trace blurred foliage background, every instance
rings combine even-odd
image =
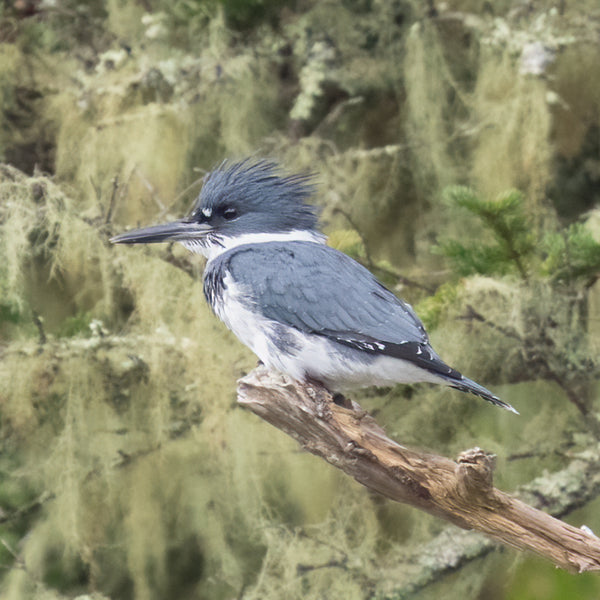
[[[248,599],[479,598],[489,600],[599,598],[600,576],[567,574],[540,560],[504,549],[476,551],[457,562],[429,551],[437,543],[451,552],[464,532],[409,508],[379,498],[313,456],[301,453],[293,441],[235,405],[235,380],[257,363],[210,313],[201,295],[202,263],[177,247],[113,248],[106,240],[129,226],[157,223],[184,215],[201,186],[202,175],[225,157],[265,156],[279,160],[286,169],[315,171],[324,227],[331,244],[357,258],[417,308],[444,360],[498,393],[522,413],[519,418],[452,390],[421,386],[361,391],[355,397],[397,441],[452,456],[476,444],[498,455],[497,485],[508,491],[586,466],[600,473],[598,378],[600,327],[600,8],[597,1],[367,0],[4,0],[0,5],[0,457],[0,596],[7,599]],[[585,498],[567,477],[552,491],[570,497],[569,509],[556,511],[575,525],[600,530],[600,482]]]

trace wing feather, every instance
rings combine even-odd
[[[255,246],[242,246],[223,254],[219,259],[237,283],[243,285],[248,298],[265,317],[286,324],[304,332],[327,336],[343,344],[357,347],[374,342],[373,352],[395,355],[399,352],[404,355],[410,354],[407,348],[428,347],[428,337],[422,324],[410,306],[391,293],[365,268],[345,254],[323,245],[307,242],[295,242],[287,243],[271,242]],[[397,348],[408,342],[414,343],[401,351]]]

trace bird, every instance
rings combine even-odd
[[[210,307],[239,340],[253,351],[268,369],[282,372],[298,382],[318,382],[335,394],[356,388],[425,382],[444,385],[476,395],[493,404],[518,414],[516,410],[484,387],[447,365],[433,349],[424,326],[412,307],[389,290],[365,267],[346,254],[327,245],[327,238],[319,229],[319,211],[311,202],[316,190],[311,174],[285,174],[274,160],[262,159],[240,161],[224,161],[204,177],[202,188],[190,212],[185,218],[169,223],[128,231],[110,239],[114,244],[138,244],[178,242],[192,252],[204,255],[207,260],[203,277],[203,292]]]

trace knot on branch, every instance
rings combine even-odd
[[[476,501],[479,505],[490,506],[497,506],[501,503],[493,485],[493,474],[496,464],[496,455],[486,452],[478,447],[463,451],[458,457],[455,470],[457,491],[460,496],[470,502]]]

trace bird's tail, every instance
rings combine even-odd
[[[474,394],[495,405],[501,407],[514,413],[519,415],[518,411],[509,404],[501,400],[486,388],[471,380],[461,375],[459,379],[449,377],[445,378],[448,385],[461,391]]]

